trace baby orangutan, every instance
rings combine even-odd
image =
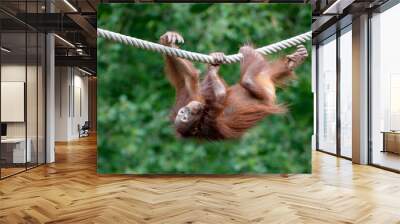
[[[199,81],[199,72],[190,61],[177,57],[165,56],[165,66],[167,77],[176,90],[176,101],[171,114],[171,119],[174,123],[178,135],[185,138],[190,137],[211,140],[234,139],[243,135],[245,131],[270,114],[282,113],[286,110],[276,103],[275,88],[289,78],[295,75],[291,72],[304,61],[308,54],[304,46],[298,46],[297,51],[279,60],[272,62],[267,61],[262,55],[254,50],[251,46],[246,45],[240,48],[240,52],[243,56],[240,65],[241,74],[239,83],[229,87],[218,74],[219,66],[224,57],[224,53],[213,53],[209,55],[214,58],[215,64],[209,65],[204,80]],[[177,43],[184,43],[182,36],[175,32],[168,32],[160,37],[160,43],[166,46],[178,48]]]

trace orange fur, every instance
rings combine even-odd
[[[232,139],[241,137],[246,131],[268,115],[282,113],[286,112],[286,107],[276,103],[276,97],[275,92],[276,86],[282,85],[289,79],[295,76],[288,67],[288,59],[286,58],[270,63],[253,49],[249,46],[241,47],[241,52],[245,58],[241,61],[241,75],[240,82],[232,86],[228,86],[223,79],[218,76],[216,66],[210,68],[204,81],[199,82],[197,71],[189,61],[183,59],[166,56],[166,70],[171,84],[175,86],[177,94],[176,101],[171,114],[171,120],[175,119],[178,110],[194,100],[201,102],[205,105],[200,118],[188,126],[177,131],[181,137],[189,137],[202,138],[210,140]],[[223,95],[216,95],[219,90],[222,90]]]

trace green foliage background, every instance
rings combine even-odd
[[[168,119],[169,112],[174,100],[174,91],[166,79],[163,70],[163,63],[161,54],[138,49],[99,38],[98,47],[98,173],[186,173],[191,174],[208,173],[217,174],[240,173],[309,173],[311,169],[310,143],[313,123],[310,58],[296,72],[299,78],[293,81],[283,90],[278,90],[278,100],[288,105],[289,110],[288,114],[269,116],[239,140],[219,142],[177,139],[174,134],[174,129]],[[101,4],[98,9],[98,27],[152,41],[158,41],[158,37],[169,30],[179,31],[185,39],[184,49],[197,52],[205,52],[222,51],[228,54],[236,53],[241,45],[248,42],[260,47],[310,30],[311,20],[311,7],[307,4],[176,4]],[[239,80],[239,64],[222,66],[220,74],[231,85]],[[291,49],[270,57],[279,57],[294,50]],[[206,65],[196,64],[203,72]],[[306,43],[308,50],[312,44]]]

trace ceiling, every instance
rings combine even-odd
[[[363,13],[372,12],[377,8],[389,1],[387,0],[312,0],[311,3],[313,11],[312,31],[313,39],[313,43],[316,44],[322,40],[332,35],[339,29],[339,30],[350,24],[353,18],[357,17]]]
[[[96,74],[96,29],[97,25],[96,20],[96,7],[100,0],[24,0],[0,0],[0,24],[2,32],[2,45],[12,51],[6,54],[8,59],[13,61],[24,59],[26,55],[28,58],[33,58],[38,50],[37,44],[31,43],[34,35],[36,38],[37,33],[51,32],[57,34],[55,41],[56,66],[61,65],[78,66],[91,72]],[[30,32],[36,33],[35,35],[28,34]],[[28,45],[24,42],[27,41]]]

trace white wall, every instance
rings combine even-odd
[[[9,65],[2,65],[1,68],[1,81],[16,81],[25,82],[26,69],[25,65],[11,64],[7,64]],[[25,122],[7,122],[7,137],[25,137]],[[2,110],[6,110],[6,108],[1,108]],[[28,70],[30,70],[29,67]]]
[[[44,163],[44,136],[45,132],[44,127],[45,123],[44,116],[44,91],[45,93],[44,86],[42,68],[41,66],[36,66],[21,64],[3,64],[1,67],[1,82],[24,82],[26,85],[26,108],[24,102],[22,108],[18,108],[20,113],[25,114],[26,111],[27,121],[15,122],[5,122],[7,125],[7,137],[12,138],[24,138],[25,134],[29,140],[31,150],[32,159],[31,161],[36,162],[36,158],[38,158],[40,163]],[[8,108],[3,106],[1,109],[3,111],[12,110],[12,108]],[[3,99],[8,97],[6,95],[1,95]],[[18,113],[15,111],[7,111],[13,113]],[[22,90],[21,94],[24,94],[24,90]]]
[[[69,71],[69,67],[56,67],[55,70],[55,128],[55,141],[64,141],[68,140],[68,115],[69,117],[68,109],[69,107],[68,102],[69,98],[68,94],[69,90],[68,90],[70,82]]]
[[[26,69],[25,65],[11,64],[7,64],[9,65],[2,65],[1,68],[1,81],[16,81],[25,82]],[[25,122],[10,122],[12,123],[7,123],[7,137],[25,137]],[[7,108],[2,108],[0,109],[4,110]],[[29,68],[28,66],[28,70],[32,70]]]
[[[28,66],[15,64],[6,64],[1,66],[1,82],[10,82],[15,81],[27,83],[26,82],[25,78],[26,74],[26,68],[28,73],[28,79],[32,75],[36,75],[36,67],[32,66]],[[7,137],[25,137],[25,122],[7,122]],[[27,94],[28,98],[33,96],[36,100],[36,89],[27,88],[28,92]],[[27,113],[28,122],[36,121],[36,114]],[[27,99],[27,104],[33,101],[32,99]],[[32,107],[34,106],[36,111],[36,101],[35,104],[29,105]],[[36,80],[33,84],[31,79],[30,84],[36,85]],[[28,128],[33,127],[33,125],[29,123]],[[0,108],[3,110],[7,110],[7,108]],[[36,126],[34,128],[36,131]]]
[[[72,138],[77,138],[79,137],[78,128],[78,124],[83,125],[85,121],[88,121],[88,80],[87,76],[82,76],[83,74],[77,70],[75,70],[74,80],[73,84],[74,88],[73,92],[74,96],[72,96],[74,100],[73,104],[74,106],[72,109],[72,114],[71,127],[72,127],[70,135],[74,137]],[[77,71],[80,73],[76,74]]]
[[[55,118],[56,122],[55,141],[67,141],[79,138],[78,125],[83,125],[88,119],[88,78],[81,72],[78,69],[70,67],[56,67],[56,76],[55,107]]]

